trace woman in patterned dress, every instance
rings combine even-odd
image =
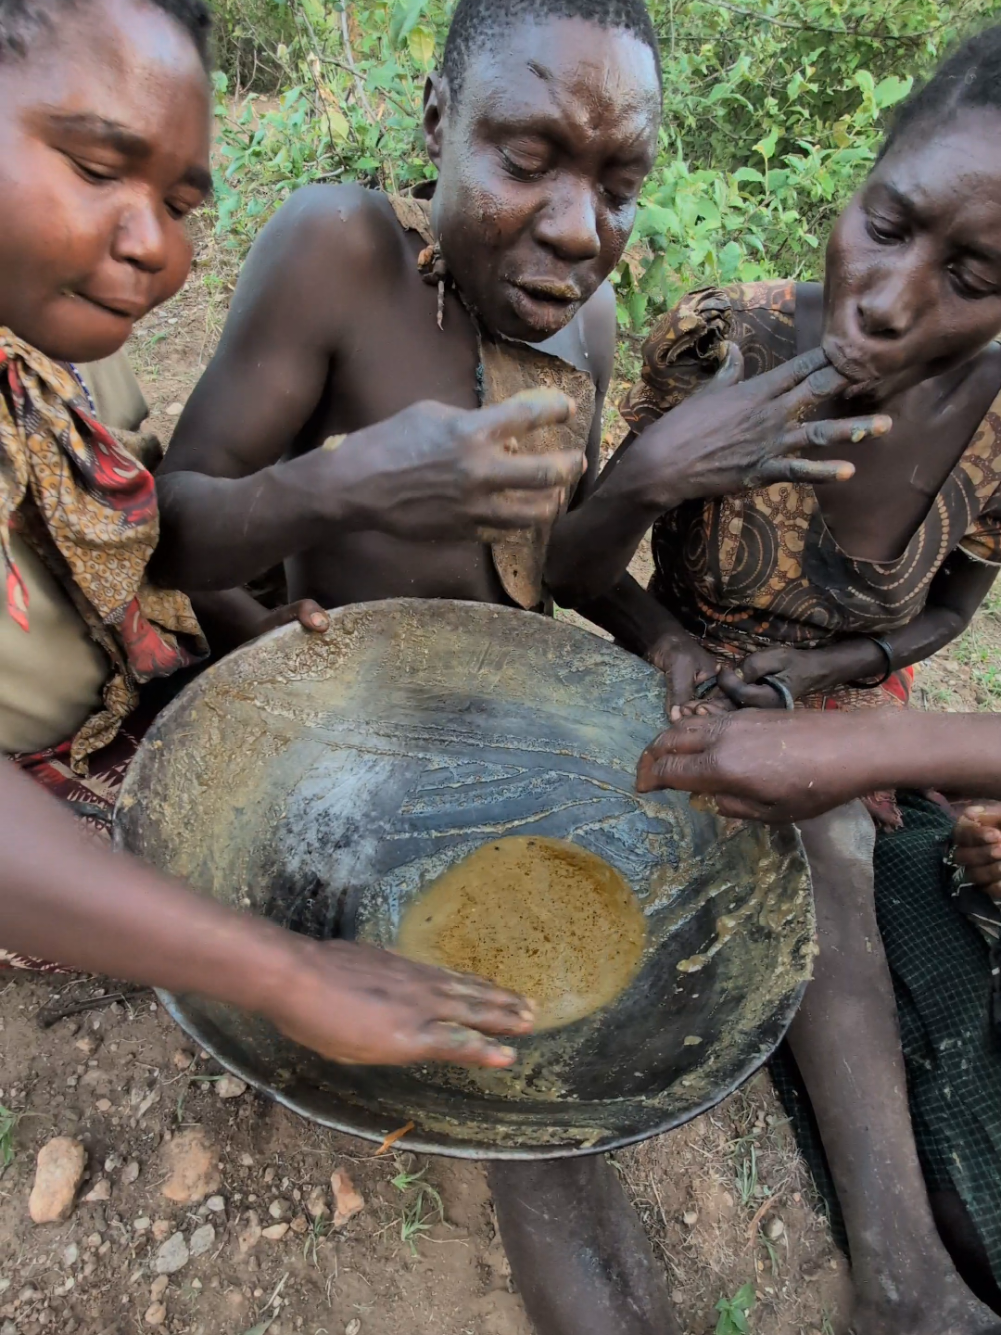
[[[905,105],[870,175],[833,228],[824,284],[762,283],[694,292],[657,326],[646,343],[642,378],[622,406],[632,432],[607,468],[592,499],[559,523],[546,573],[557,602],[577,607],[667,673],[672,717],[739,708],[871,709],[906,704],[914,665],[960,635],[993,582],[1001,556],[1001,258],[1001,27],[969,42]],[[922,1176],[909,1111],[894,992],[877,925],[873,885],[874,821],[900,823],[892,793],[848,803],[799,825],[815,880],[821,948],[812,984],[790,1033],[790,1044],[811,1098],[844,1215],[852,1255],[858,1335],[980,1335],[1001,1326],[965,1286],[939,1236]],[[690,422],[693,448],[711,415],[716,383],[756,377],[820,345],[847,383],[835,401],[844,413],[866,408],[893,421],[882,440],[839,448],[846,466],[837,482],[801,480],[761,486],[756,451],[749,444],[747,489],[720,501],[677,493],[671,477],[684,453],[662,447],[663,423]],[[651,522],[655,574],[646,591],[624,569]],[[957,1195],[937,1218],[946,1233],[965,1213]],[[806,470],[823,453],[807,449]]]

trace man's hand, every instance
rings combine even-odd
[[[954,861],[965,870],[966,879],[997,900],[1001,902],[1001,802],[978,803],[966,808],[954,830]]]
[[[461,410],[434,402],[417,403],[387,420],[349,435],[336,451],[315,451],[315,466],[329,474],[327,481],[338,513],[350,512],[352,527],[377,529],[410,540],[477,540],[484,529],[521,529],[548,525],[555,520],[565,495],[575,487],[586,465],[582,449],[542,454],[518,453],[518,442],[544,427],[567,422],[577,410],[574,401],[557,390],[539,389],[523,392],[502,403],[479,410]],[[325,479],[318,474],[316,484],[322,486]]]
[[[818,406],[837,395],[850,383],[829,364],[821,348],[807,353],[744,383],[742,353],[731,343],[724,366],[709,386],[680,404],[642,433],[624,458],[619,479],[643,505],[659,512],[676,507],[682,500],[720,496],[781,481],[820,482],[846,480],[855,474],[853,465],[843,461],[817,461],[785,457],[808,448],[829,447],[887,434],[893,422],[884,415],[813,421],[805,420]]]
[[[255,639],[279,627],[296,622],[309,632],[322,634],[328,630],[330,623],[328,613],[312,599],[301,599],[270,611],[262,608],[262,615],[247,640]]]
[[[640,757],[636,786],[639,792],[672,789],[714,795],[721,815],[782,823],[811,818],[846,802],[876,786],[870,772],[872,749],[877,746],[867,720],[850,715],[830,715],[816,710],[782,714],[750,711],[715,717],[685,719],[661,735]]]
[[[432,968],[365,944],[340,941],[321,943],[295,938],[297,958],[275,1004],[265,1012],[285,1035],[329,1059],[349,1064],[400,1065],[430,1061],[503,1068],[514,1063],[516,1052],[489,1036],[526,1034],[532,1029],[533,1009],[524,999],[478,978]]]

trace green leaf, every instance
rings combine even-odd
[[[420,19],[425,7],[426,0],[410,0],[409,4],[404,0],[397,0],[390,23],[389,34],[391,45],[396,49],[400,49]]]
[[[767,136],[753,146],[753,151],[759,153],[768,160],[774,155],[779,133],[777,128],[773,127]]]
[[[902,79],[895,75],[891,75],[881,81],[874,89],[874,97],[877,106],[881,109],[897,104],[909,95],[914,81],[912,76]]]
[[[265,1335],[276,1319],[276,1314],[256,1325],[245,1332],[244,1335]]]
[[[407,41],[410,53],[414,60],[425,69],[430,68],[435,56],[435,42],[434,33],[426,26],[419,24],[410,31]]]

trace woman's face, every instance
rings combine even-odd
[[[87,362],[110,355],[126,341],[136,320],[180,289],[190,267],[191,251],[184,218],[209,192],[209,88],[194,43],[174,19],[143,0],[96,0],[61,14],[56,32],[41,35],[26,57],[0,66],[0,323],[53,358]]]
[[[823,346],[833,364],[854,383],[850,394],[886,398],[967,361],[1001,332],[1001,114],[978,108],[961,111],[940,128],[922,121],[910,128],[880,162],[838,220],[827,249]]]

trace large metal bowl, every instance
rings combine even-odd
[[[404,906],[443,870],[486,842],[508,835],[539,834],[573,841],[615,866],[636,893],[648,923],[640,972],[614,1003],[572,1024],[516,1041],[521,1059],[510,1072],[480,1072],[433,1064],[400,1069],[338,1066],[288,1041],[263,1020],[196,996],[163,997],[170,1012],[186,1031],[234,1072],[308,1118],[374,1140],[413,1120],[408,1147],[446,1154],[503,1158],[558,1157],[622,1146],[684,1122],[731,1092],[766,1059],[789,1025],[810,973],[814,936],[812,899],[802,850],[793,831],[722,820],[673,793],[637,796],[634,769],[643,746],[664,726],[664,679],[650,666],[581,629],[519,610],[448,601],[393,600],[341,609],[323,637],[287,627],[223,660],[191,684],[157,720],[133,762],[115,814],[117,843],[211,897],[316,937],[353,936],[392,945]]]

